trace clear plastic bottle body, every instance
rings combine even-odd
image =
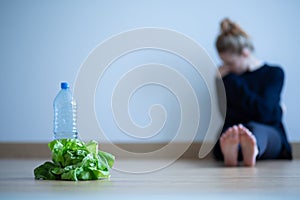
[[[54,113],[54,130],[53,128],[54,135],[54,139],[71,138],[76,138],[78,137],[77,126],[77,109],[76,102],[73,98],[72,93],[69,88],[68,84],[64,86],[63,87],[63,82],[62,85],[61,89],[55,98],[53,103]]]

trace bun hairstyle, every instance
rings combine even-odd
[[[241,54],[244,48],[248,48],[250,51],[254,51],[254,48],[252,42],[249,37],[249,36],[245,31],[241,29],[239,25],[233,22],[230,19],[227,18],[223,19],[220,25],[221,32],[217,38],[216,43],[216,47],[219,53],[228,52],[236,54]]]

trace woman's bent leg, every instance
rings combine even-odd
[[[274,128],[270,126],[262,124],[255,122],[250,122],[244,125],[252,132],[252,133],[255,137],[257,141],[257,144],[259,151],[257,158],[258,159],[274,159],[278,157],[281,151],[282,147],[282,142],[280,132]]]

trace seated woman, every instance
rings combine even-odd
[[[253,45],[247,34],[235,23],[225,18],[221,23],[221,32],[216,41],[216,47],[223,64],[219,69],[225,87],[227,102],[227,107],[224,127],[221,135],[215,147],[214,152],[215,157],[219,160],[224,160],[225,166],[237,166],[240,160],[246,166],[255,166],[257,159],[292,159],[292,154],[291,150],[282,121],[282,109],[280,105],[280,98],[284,80],[284,72],[279,66],[272,66],[257,59],[253,54]]]

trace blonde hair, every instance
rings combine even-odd
[[[250,51],[254,51],[254,47],[251,40],[249,36],[245,31],[241,29],[239,25],[233,22],[230,19],[226,18],[224,19],[223,19],[220,25],[221,32],[217,38],[216,43],[216,47],[219,53],[228,52],[237,54],[241,54],[244,48],[248,48]]]

